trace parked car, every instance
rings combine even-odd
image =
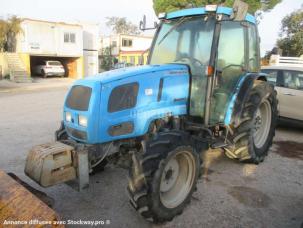
[[[41,75],[45,78],[48,76],[59,76],[63,77],[65,74],[65,70],[63,66],[60,61],[55,61],[51,60],[53,61],[42,61],[37,64],[33,69],[33,73],[40,75]]]
[[[261,71],[267,74],[267,78],[268,82],[274,85],[277,92],[278,98],[279,104],[278,102],[279,115],[281,120],[293,121],[303,123],[303,67],[289,66],[268,66],[264,67],[263,66]]]

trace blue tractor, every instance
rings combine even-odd
[[[145,219],[158,223],[172,220],[176,215],[181,214],[184,208],[189,202],[201,172],[201,153],[211,148],[221,148],[229,158],[242,162],[249,162],[257,164],[263,161],[272,143],[275,132],[275,124],[277,116],[277,105],[276,94],[272,86],[266,82],[264,75],[260,74],[259,39],[255,18],[247,13],[247,7],[239,1],[233,8],[211,5],[201,8],[191,8],[159,15],[160,21],[149,52],[148,65],[114,70],[76,81],[67,94],[63,110],[63,120],[60,128],[56,133],[56,142],[37,146],[32,149],[28,156],[25,171],[27,175],[44,187],[74,179],[79,182],[80,190],[88,186],[89,174],[104,168],[108,162],[116,162],[123,158],[129,169],[129,182],[127,187],[130,203]],[[140,27],[145,28],[144,20]]]

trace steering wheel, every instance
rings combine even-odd
[[[191,63],[195,66],[196,66],[200,67],[204,65],[201,61],[195,58],[187,56],[182,56],[182,57],[176,60],[176,62],[184,62],[181,60],[188,59],[190,63]]]
[[[188,65],[190,69],[192,74],[194,75],[198,75],[200,71],[201,72],[202,72],[206,71],[204,70],[205,64],[204,64],[199,60],[198,59],[187,56],[183,56],[181,57],[174,62],[178,62],[183,63]]]
[[[235,64],[232,64],[228,65],[222,68],[221,70],[222,72],[228,68],[233,67],[238,67],[242,69],[243,67],[243,65]]]

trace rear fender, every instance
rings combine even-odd
[[[260,73],[249,73],[240,78],[240,79],[237,84],[235,91],[232,96],[229,102],[227,110],[224,121],[224,125],[227,126],[232,124],[237,125],[240,119],[240,116],[244,107],[245,102],[247,99],[249,95],[255,81],[255,80],[259,80],[266,81],[266,74]]]

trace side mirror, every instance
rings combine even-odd
[[[144,15],[142,20],[140,21],[139,28],[141,31],[156,29],[158,27],[158,23],[156,22],[154,22],[154,26],[149,28],[146,27],[146,15]]]
[[[158,24],[155,20],[154,25],[155,30],[157,27],[158,29]]]
[[[144,15],[142,20],[140,22],[139,29],[143,31],[146,30],[146,15]]]

